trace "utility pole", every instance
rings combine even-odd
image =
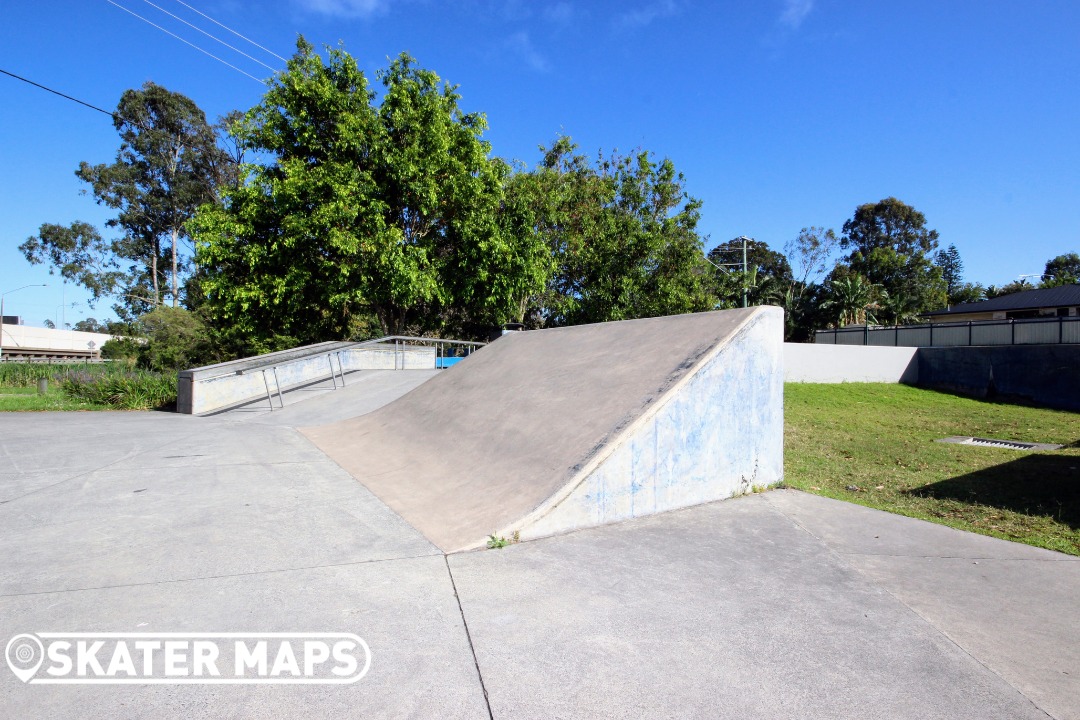
[[[743,267],[742,286],[742,307],[744,308],[748,307],[748,296],[747,279],[748,271],[747,248],[747,242],[753,239],[741,235],[738,239],[742,241],[742,263]]]

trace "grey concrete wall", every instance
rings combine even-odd
[[[204,414],[221,410],[266,397],[268,381],[271,392],[276,394],[279,386],[284,391],[329,378],[332,367],[335,374],[340,369],[345,373],[362,370],[407,369],[435,369],[435,347],[369,345],[359,347],[354,344],[331,342],[179,372],[177,412],[188,414]],[[276,367],[276,383],[271,367]]]
[[[979,397],[1021,398],[1050,407],[1080,411],[1080,345],[1030,345],[1018,346],[920,348],[918,355],[918,385]]]
[[[918,348],[910,347],[884,347],[820,344],[784,343],[784,378],[786,382],[827,383],[855,382],[916,383],[918,379],[919,366],[916,359]]]

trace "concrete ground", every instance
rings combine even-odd
[[[445,556],[297,432],[282,411],[267,425],[235,413],[206,419],[158,413],[7,414],[0,417],[0,643],[21,632],[352,632],[368,641],[373,659],[370,672],[356,684],[333,686],[26,685],[0,667],[0,718],[274,717],[459,718],[685,717],[734,718],[1080,718],[1080,559],[996,540],[792,491],[775,491],[488,551]]]

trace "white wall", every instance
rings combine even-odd
[[[2,324],[2,347],[7,348],[29,348],[47,350],[70,350],[89,351],[88,342],[95,342],[94,352],[98,352],[103,344],[113,337],[108,334],[43,328],[21,325]]]
[[[784,343],[784,376],[786,382],[827,383],[857,382],[914,383],[918,381],[917,347],[888,347],[818,344]]]

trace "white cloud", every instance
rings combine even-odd
[[[522,31],[509,36],[506,40],[505,47],[526,63],[529,67],[538,72],[545,72],[550,68],[547,60],[534,46],[527,32]]]
[[[792,30],[797,30],[802,23],[813,8],[814,0],[784,0],[784,7],[779,20],[781,24]]]
[[[660,0],[621,15],[617,20],[617,25],[626,28],[640,28],[651,24],[654,20],[675,14],[677,10],[675,0]]]
[[[329,16],[345,18],[365,18],[373,16],[384,11],[388,4],[387,0],[295,0],[302,9],[312,12]]]

